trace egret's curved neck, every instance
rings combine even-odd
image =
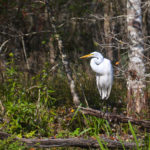
[[[96,65],[98,65],[102,63],[103,59],[93,58],[92,60],[94,61]]]
[[[101,55],[98,57],[92,58],[91,61],[94,61],[96,65],[98,65],[102,63],[104,59],[105,58]]]
[[[100,74],[104,74],[101,72],[101,70],[103,66],[101,66],[101,65],[104,60],[104,58],[102,57],[95,58],[97,57],[93,58],[92,58],[90,62],[90,65],[93,71]]]

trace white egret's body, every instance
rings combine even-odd
[[[92,58],[90,62],[90,65],[92,69],[96,74],[96,82],[98,89],[100,95],[102,99],[108,99],[111,91],[113,80],[113,71],[111,63],[109,59],[104,58],[101,54],[102,53],[97,52],[93,52],[93,53],[80,57],[81,58],[91,57]]]

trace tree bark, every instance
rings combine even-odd
[[[55,63],[55,49],[53,43],[53,38],[51,36],[48,43],[50,54],[50,63],[53,64]]]
[[[143,47],[142,30],[142,23],[141,4],[141,0],[127,0],[127,26],[129,42],[129,54],[128,52],[129,60],[128,69],[127,88],[127,95],[128,101],[127,108],[127,112],[129,116],[131,115],[136,116],[136,114],[143,116],[147,109],[147,103],[145,91],[146,86],[145,83],[145,67],[143,61],[143,53],[144,49]]]
[[[50,59],[50,63],[53,65],[55,62],[55,50],[53,42],[54,44],[54,40],[51,34],[50,35],[48,45],[49,49]],[[46,25],[49,30],[51,27],[51,18],[50,17],[51,13],[50,15],[48,7],[49,6],[45,7],[45,15]]]

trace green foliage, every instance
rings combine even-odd
[[[139,141],[138,141],[134,130],[130,122],[128,122],[130,130],[133,136],[136,143],[137,147],[138,150],[142,150],[141,149],[139,146]]]
[[[57,100],[50,95],[54,92],[49,85],[49,82],[47,82],[49,76],[46,70],[47,68],[45,67],[40,75],[37,75],[31,78],[30,81],[24,79],[23,73],[18,71],[14,64],[14,60],[12,52],[9,56],[10,56],[10,60],[8,64],[8,66],[5,73],[6,79],[5,77],[5,82],[1,85],[0,89],[1,93],[1,96],[3,100],[4,107],[6,108],[5,117],[7,121],[2,124],[1,125],[4,129],[10,133],[15,133],[19,135],[23,135],[27,137],[29,137],[39,134],[37,135],[47,136],[52,134],[53,130],[52,128],[51,130],[50,124],[54,122],[55,110],[54,104],[55,102]]]
[[[112,134],[112,131],[110,126],[107,120],[106,120],[104,124],[104,128],[106,133],[108,137]]]
[[[87,126],[88,126],[92,129],[89,131],[89,135],[92,136],[97,135],[104,132],[105,130],[105,125],[104,127],[105,123],[105,120],[104,119],[100,119],[95,117],[91,117],[91,116],[86,117],[83,115],[85,120],[87,124]]]
[[[150,133],[145,133],[145,137],[144,144],[145,144],[147,149],[149,150],[150,148]]]
[[[4,140],[0,140],[0,149],[3,150],[26,150],[27,149],[25,144],[22,143],[18,141],[13,141],[13,138],[15,137],[10,137]]]
[[[112,132],[109,124],[106,120],[91,116],[85,116],[83,113],[82,116],[78,114],[80,108],[78,106],[78,108],[75,112],[70,123],[71,124],[75,122],[77,121],[75,120],[78,120],[80,125],[81,126],[79,126],[72,131],[70,135],[73,136],[79,136],[83,135],[81,136],[87,135],[92,136],[99,135],[101,133],[106,132],[109,137],[111,133],[112,135]],[[81,121],[84,120],[84,122]]]
[[[104,147],[103,143],[105,142],[102,142],[102,141],[97,135],[95,136],[99,144],[100,148],[100,149],[105,150],[109,148]]]

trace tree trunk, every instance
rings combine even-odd
[[[50,52],[50,63],[53,64],[55,63],[55,49],[53,43],[53,39],[54,38],[50,37],[48,44]]]
[[[143,48],[142,29],[142,23],[141,4],[141,0],[127,0],[127,26],[129,42],[129,54],[128,52],[129,60],[128,69],[127,88],[127,96],[128,100],[127,109],[128,115],[130,115],[134,116],[137,114],[141,116],[145,113],[147,105],[145,90],[146,86],[145,81],[145,67],[143,61],[143,54],[144,48]]]
[[[54,40],[51,33],[50,35],[48,44],[49,50],[49,55],[50,53],[49,59],[50,57],[50,63],[53,65],[55,62],[55,49],[53,44],[54,42]],[[46,27],[51,30],[51,26],[50,15],[48,9],[48,7],[45,7],[45,13]]]
[[[113,53],[111,45],[112,41],[111,30],[110,25],[111,27],[110,23],[110,19],[112,14],[112,3],[107,0],[104,7],[104,19],[105,17],[104,22],[104,26],[105,40],[106,46],[107,44],[106,51],[107,56],[112,62],[113,58]]]

